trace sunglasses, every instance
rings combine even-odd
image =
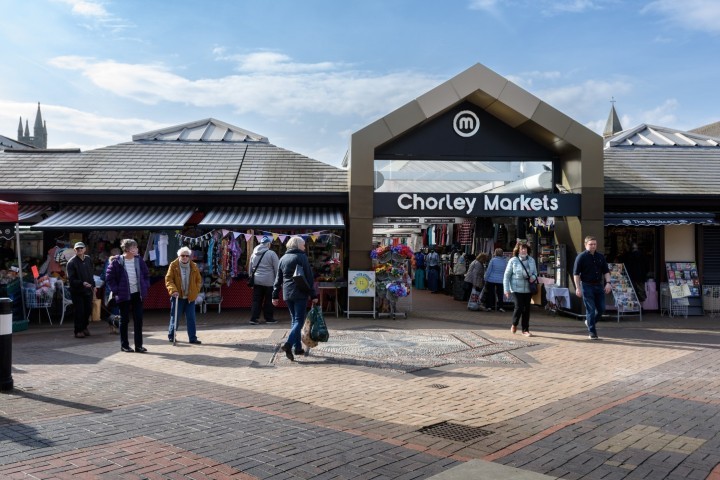
[[[181,254],[180,257],[189,257],[189,255],[187,254]]]

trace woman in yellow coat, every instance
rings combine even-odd
[[[175,315],[175,308],[178,308],[178,319],[185,315],[190,344],[201,344],[196,335],[195,302],[200,292],[202,284],[202,278],[198,267],[191,259],[192,251],[187,247],[182,247],[177,252],[178,258],[170,263],[165,279],[166,287],[170,296],[171,308],[168,335],[169,341],[173,342],[175,333],[175,325],[173,320]]]

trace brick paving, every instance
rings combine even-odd
[[[166,312],[147,312],[145,355],[120,352],[118,337],[101,323],[91,325],[92,338],[73,339],[71,325],[38,325],[35,316],[29,330],[13,335],[13,391],[0,395],[0,477],[5,478],[225,478],[254,479],[350,478],[425,479],[441,473],[446,479],[456,468],[471,460],[484,460],[525,472],[570,479],[720,479],[720,320],[708,317],[672,318],[650,315],[599,324],[600,342],[588,342],[583,322],[534,310],[530,324],[535,338],[510,334],[510,313],[471,312],[448,296],[414,292],[413,309],[406,320],[325,317],[331,330],[331,341],[291,364],[277,349],[288,328],[286,311],[279,311],[280,324],[249,326],[247,310],[199,314],[199,346],[189,345],[182,330],[176,347],[166,341]]]

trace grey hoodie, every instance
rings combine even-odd
[[[266,244],[260,244],[254,248],[251,260],[249,273],[251,273],[257,264],[257,269],[255,273],[255,285],[264,286],[273,286],[278,269],[279,261],[277,254],[272,250],[270,250]],[[262,254],[267,251],[267,253],[262,257],[262,261],[258,264],[258,263]]]

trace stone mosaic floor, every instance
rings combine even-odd
[[[329,342],[320,344],[306,356],[296,357],[297,362],[357,365],[408,373],[424,369],[453,365],[488,363],[509,364],[521,364],[525,362],[511,352],[537,345],[529,341],[513,340],[498,340],[485,337],[474,331],[463,331],[452,333],[429,330],[401,331],[388,329],[370,329],[362,331],[342,330],[332,330]],[[273,363],[280,365],[290,362],[279,349],[273,359]]]

